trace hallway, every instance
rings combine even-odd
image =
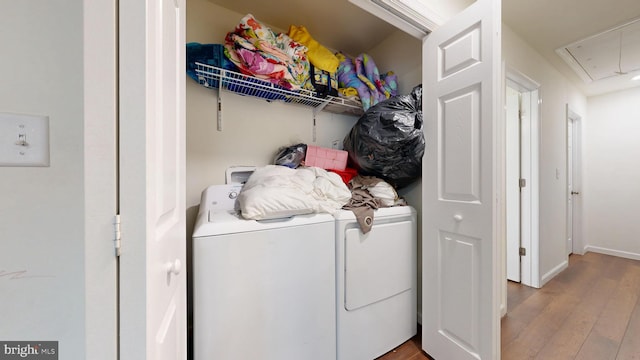
[[[549,282],[540,290],[508,282],[508,313],[502,320],[502,360],[538,359],[542,360],[567,359],[590,359],[595,360],[612,359],[625,360],[640,359],[640,261],[626,259],[594,253],[588,253],[583,256],[571,254],[569,267]],[[432,360],[420,350],[420,336],[418,335],[377,360]]]
[[[508,313],[502,320],[502,359],[621,359],[640,359],[640,262],[596,253],[588,253],[583,256],[575,255],[570,256],[570,266],[539,290],[529,288],[513,283],[508,283]]]

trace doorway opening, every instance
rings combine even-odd
[[[540,287],[539,266],[539,248],[538,244],[539,230],[539,176],[539,84],[517,71],[507,67],[506,86],[506,117],[505,121],[506,141],[506,239],[507,279],[533,287]]]

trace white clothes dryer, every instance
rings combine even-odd
[[[204,191],[193,235],[193,320],[194,360],[217,359],[252,360],[336,359],[335,258],[335,220],[330,214],[301,215],[282,220],[258,221],[242,219],[233,208],[233,201],[230,206],[220,206],[238,193],[232,185],[211,186]]]
[[[337,360],[371,360],[389,351],[409,339],[417,333],[417,229],[415,209],[409,206],[400,206],[375,210],[373,226],[370,232],[363,234],[352,211],[340,211],[334,215],[336,219],[337,307]]]

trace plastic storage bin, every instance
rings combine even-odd
[[[305,166],[314,166],[326,169],[333,169],[343,171],[346,167],[348,155],[347,151],[314,146],[308,144],[306,153],[305,162]]]

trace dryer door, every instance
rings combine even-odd
[[[375,224],[369,233],[363,234],[358,227],[345,228],[345,290],[345,307],[349,312],[409,290],[414,286],[416,279],[416,235],[416,223],[409,219],[393,222]]]

